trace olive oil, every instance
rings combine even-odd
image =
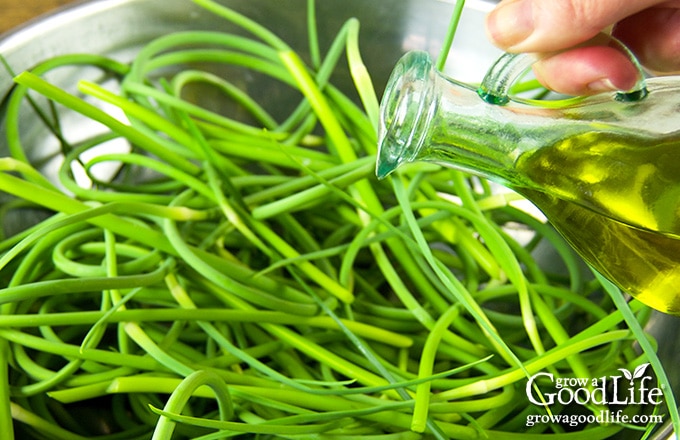
[[[534,189],[516,186],[515,189],[536,204],[555,227],[592,266],[622,289],[649,306],[667,313],[680,314],[680,144],[604,132],[591,132],[572,137],[555,144],[524,153],[516,163],[517,171],[531,181]]]

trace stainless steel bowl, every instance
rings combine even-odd
[[[79,4],[42,18],[5,35],[0,42],[0,52],[15,72],[29,68],[45,58],[67,53],[80,52],[110,55],[123,60],[130,59],[140,47],[154,38],[170,32],[193,29],[233,30],[222,20],[186,0],[96,0]],[[380,93],[394,65],[404,52],[416,49],[428,51],[434,56],[439,53],[455,0],[323,0],[317,2],[319,28],[327,31],[322,36],[322,44],[329,44],[331,38],[349,17],[358,17],[361,23],[361,47],[364,59]],[[478,82],[499,53],[486,39],[483,29],[483,18],[496,2],[489,0],[468,0],[446,69],[451,76],[466,82]],[[297,49],[306,48],[305,9],[302,0],[223,0],[226,4],[254,19],[264,23]],[[676,368],[680,357],[676,345],[679,323],[677,318],[657,315],[649,328],[660,340],[660,353],[676,390],[680,389],[680,369]],[[72,72],[54,80],[63,88],[72,88],[83,72]],[[12,77],[0,69],[0,99],[12,88]],[[33,154],[44,155],[49,147],[40,143],[40,132],[27,141],[33,143]],[[672,437],[667,426],[655,435],[658,440]],[[4,128],[0,127],[0,139],[4,139]],[[33,121],[21,121],[29,127]],[[0,154],[4,147],[0,140]]]

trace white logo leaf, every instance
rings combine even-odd
[[[621,371],[625,377],[626,379],[631,380],[633,379],[633,375],[628,370],[623,368],[619,368],[619,371]]]
[[[646,368],[650,365],[648,362],[637,367],[634,371],[632,378],[635,379],[640,378],[644,375]]]

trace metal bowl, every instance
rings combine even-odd
[[[5,35],[0,42],[0,51],[15,73],[30,68],[43,59],[62,54],[78,52],[110,55],[124,61],[132,58],[140,47],[154,38],[171,32],[194,29],[237,31],[228,27],[225,22],[187,0],[96,0],[78,4],[41,18]],[[383,0],[370,2],[365,0],[324,0],[317,2],[319,28],[324,30],[321,43],[326,45],[349,17],[357,17],[361,23],[361,48],[364,59],[380,94],[393,67],[402,54],[410,50],[424,50],[436,56],[440,51],[455,0]],[[490,65],[500,53],[484,36],[483,18],[496,2],[489,0],[468,0],[446,69],[450,76],[465,82],[479,82]],[[301,0],[222,0],[226,4],[267,26],[304,54],[307,38],[305,24],[305,2]],[[650,330],[660,341],[660,354],[665,365],[675,367],[680,359],[680,354],[675,347],[679,319],[657,314],[651,323]],[[31,154],[46,157],[54,147],[40,143],[41,132],[36,132],[27,140],[33,148]],[[70,71],[52,80],[67,89],[73,88],[77,80],[88,72]],[[12,89],[12,77],[4,72],[0,76],[0,99]],[[668,368],[675,390],[680,390],[680,369]],[[659,440],[671,437],[670,427],[664,427],[654,437]],[[4,139],[4,128],[0,125],[0,139]],[[21,121],[29,128],[34,121]],[[0,142],[0,154],[4,147]]]

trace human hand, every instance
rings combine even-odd
[[[490,40],[500,48],[510,52],[529,52],[549,54],[534,65],[534,72],[538,80],[551,90],[571,95],[587,95],[609,90],[627,90],[634,86],[637,78],[637,70],[625,54],[616,48],[604,45],[578,46],[604,31],[611,30],[611,34],[620,40],[633,52],[644,67],[656,74],[666,74],[680,72],[680,0],[504,0],[487,16],[486,27]],[[556,56],[549,53],[560,51]]]

